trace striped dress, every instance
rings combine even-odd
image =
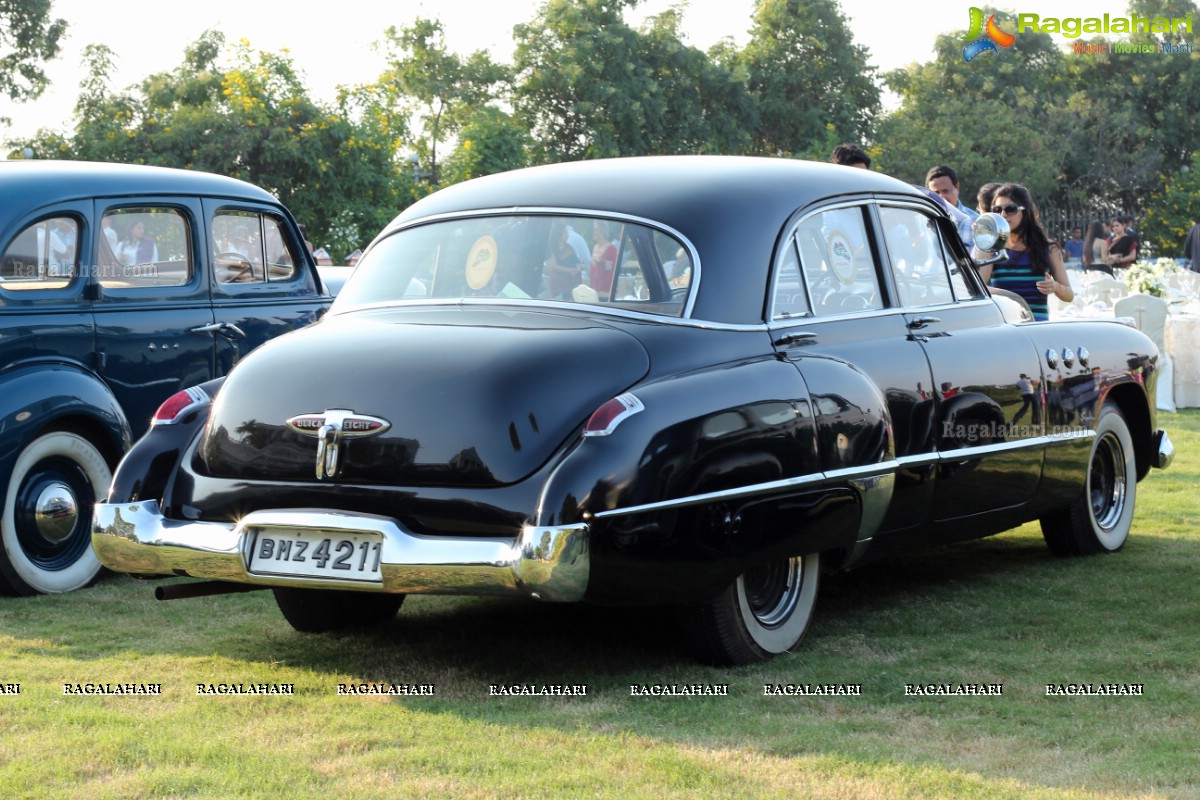
[[[1037,288],[1036,283],[1044,278],[1044,273],[1032,274],[1029,252],[1025,250],[1019,250],[1006,250],[1007,260],[994,264],[990,280],[991,286],[1016,293],[1028,303],[1035,320],[1048,320],[1048,298]]]

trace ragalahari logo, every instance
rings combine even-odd
[[[966,38],[971,41],[964,47],[963,52],[964,61],[968,63],[977,56],[986,51],[998,52],[997,45],[1007,48],[1015,42],[1015,37],[999,28],[996,22],[994,14],[988,16],[985,25],[983,9],[970,7],[970,26]]]

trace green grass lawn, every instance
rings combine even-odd
[[[90,589],[63,596],[0,599],[0,685],[20,683],[20,694],[0,694],[0,798],[648,798],[744,797],[751,798],[1194,798],[1200,795],[1200,530],[1200,411],[1160,416],[1177,446],[1176,464],[1140,483],[1133,536],[1120,554],[1072,560],[1051,557],[1035,524],[986,540],[905,556],[826,580],[805,649],[762,666],[722,671],[695,665],[677,643],[674,618],[668,612],[435,597],[410,597],[394,622],[378,632],[316,637],[292,632],[266,592],[157,603],[148,584],[113,576]],[[339,682],[433,684],[432,697],[337,696]],[[160,696],[64,696],[64,683],[161,683]],[[1143,696],[1046,696],[1047,683],[1142,684]],[[861,696],[763,696],[764,684],[861,684]],[[1002,696],[905,696],[905,684],[1003,684]],[[493,697],[491,684],[587,685],[584,697]],[[728,685],[728,696],[632,697],[629,687],[644,684]],[[295,695],[197,696],[197,684],[293,684]]]

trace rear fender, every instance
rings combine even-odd
[[[820,386],[839,385],[840,396],[853,407],[821,408],[809,399],[807,379],[791,362],[770,358],[706,369],[631,389],[645,408],[624,420],[610,436],[582,437],[551,474],[539,505],[537,524],[549,526],[584,520],[592,525],[593,564],[598,571],[610,567],[625,570],[650,567],[648,575],[657,572],[665,585],[679,589],[718,586],[763,559],[810,552],[852,548],[862,532],[862,494],[869,489],[839,475],[856,459],[872,465],[890,460],[890,424],[881,394],[865,376],[841,362],[811,358]],[[592,587],[603,587],[602,575],[596,575]]]
[[[142,438],[138,440],[122,460],[115,473],[108,499],[108,503],[125,503],[148,499],[163,500],[174,477],[184,453],[188,452],[190,443],[200,435],[207,421],[213,401],[225,379],[219,378],[199,386],[209,398],[207,402],[189,410],[170,424],[152,424]]]

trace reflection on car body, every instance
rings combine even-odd
[[[179,594],[242,583],[272,588],[284,616],[299,630],[318,631],[387,620],[408,593],[517,595],[559,602],[678,603],[685,630],[704,658],[726,664],[765,659],[796,648],[809,625],[821,570],[843,569],[903,548],[988,535],[1037,518],[1056,553],[1119,550],[1130,530],[1137,481],[1171,459],[1170,441],[1155,426],[1156,349],[1138,331],[1106,322],[1010,324],[978,278],[949,218],[923,193],[877,173],[788,160],[676,156],[572,163],[491,176],[437,192],[405,211],[374,240],[321,325],[276,340],[250,356],[186,418],[167,413],[124,461],[94,522],[95,549],[111,568],[143,576],[186,575],[224,583]],[[597,274],[567,247],[567,229],[608,232],[606,266]],[[1038,377],[1037,420],[1011,424],[1023,405],[1022,374]],[[360,437],[347,419],[382,419],[387,425]],[[1070,395],[1074,425],[1048,428]],[[683,251],[689,280],[672,282]],[[1049,358],[1067,348],[1088,358]],[[297,565],[297,549],[321,563]]]

